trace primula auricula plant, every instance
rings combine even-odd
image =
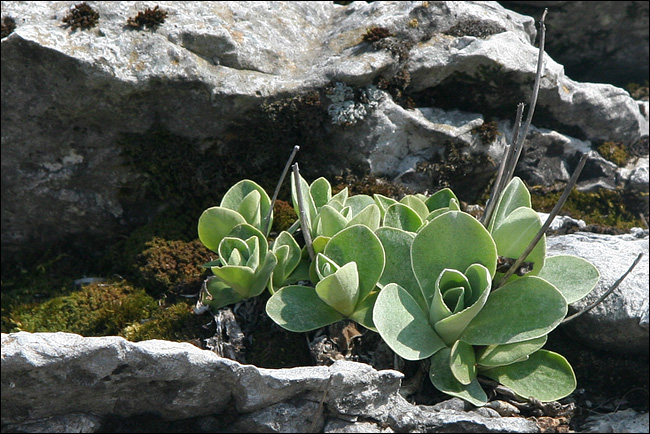
[[[346,188],[333,196],[329,182],[322,177],[309,184],[299,175],[296,164],[292,180],[292,197],[305,242],[302,248],[293,237],[297,224],[268,243],[267,238],[272,216],[272,202],[261,187],[249,179],[239,182],[226,193],[220,206],[207,209],[199,219],[198,234],[205,246],[220,255],[218,260],[206,264],[215,275],[206,281],[206,289],[201,302],[214,310],[261,294],[266,287],[270,294],[265,312],[284,329],[298,332],[314,330],[347,318],[379,334],[396,354],[407,360],[430,360],[429,376],[433,385],[441,391],[481,407],[488,399],[479,380],[483,377],[497,381],[523,399],[532,397],[540,401],[554,401],[569,395],[577,385],[571,365],[559,354],[543,349],[549,333],[565,319],[569,305],[587,295],[598,284],[599,272],[590,262],[576,256],[547,256],[544,233],[550,220],[543,224],[531,205],[530,194],[521,179],[512,176],[532,116],[542,70],[544,26],[540,29],[540,52],[533,96],[524,130],[518,135],[524,104],[519,105],[513,144],[507,150],[482,222],[460,210],[458,198],[447,188],[429,197],[421,194],[407,195],[399,201],[380,195],[349,195]],[[586,160],[583,156],[562,197],[566,198]],[[552,214],[564,203],[561,197]]]
[[[322,177],[310,184],[300,177],[303,195],[305,226],[312,238],[313,259],[288,230],[267,242],[265,219],[271,203],[264,191],[251,180],[240,181],[225,195],[220,206],[207,209],[199,220],[199,237],[206,246],[220,255],[218,260],[207,264],[215,275],[207,280],[204,303],[214,310],[259,295],[267,288],[271,295],[266,306],[267,314],[284,329],[297,332],[314,330],[347,318],[379,334],[394,352],[406,360],[430,359],[429,377],[437,389],[480,406],[488,402],[478,376],[496,380],[521,396],[550,402],[568,395],[577,387],[571,365],[560,355],[543,349],[548,334],[567,316],[567,305],[587,295],[597,284],[600,275],[593,265],[577,256],[547,256],[544,237],[525,258],[525,266],[504,281],[504,260],[521,256],[543,223],[532,209],[528,190],[519,178],[513,178],[499,198],[493,217],[486,226],[460,209],[455,194],[446,188],[429,197],[410,194],[399,201],[380,195],[349,195],[346,189],[332,196],[330,183]],[[301,202],[295,188],[292,197],[297,211]]]

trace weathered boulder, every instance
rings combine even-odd
[[[596,288],[584,298],[570,305],[569,315],[578,312],[600,298],[630,267],[639,254],[643,253],[642,259],[616,290],[595,307],[562,327],[573,337],[587,343],[594,348],[626,354],[649,354],[649,325],[648,318],[649,280],[649,245],[648,231],[636,228],[632,233],[618,236],[580,232],[572,234],[547,237],[547,249],[550,256],[565,254],[579,256],[594,264],[601,274],[601,278]]]
[[[221,429],[230,432],[321,432],[354,431],[358,420],[362,424],[355,429],[384,428],[394,432],[438,429],[455,430],[461,428],[467,432],[540,432],[534,421],[515,417],[500,417],[494,412],[478,412],[411,405],[399,393],[402,374],[392,370],[377,371],[368,365],[340,360],[330,367],[321,366],[284,369],[263,369],[222,358],[210,351],[200,349],[190,344],[161,341],[130,342],[118,337],[87,338],[67,333],[20,333],[2,335],[2,431],[23,432],[33,430],[44,432],[100,432],[120,419],[144,416],[172,423],[183,420],[197,431]],[[138,428],[145,431],[152,427],[141,423]]]
[[[150,219],[166,207],[219,201],[219,195],[240,178],[254,178],[271,190],[293,145],[303,146],[299,159],[307,177],[328,176],[350,170],[394,178],[415,171],[453,147],[478,154],[458,176],[472,178],[475,190],[486,184],[494,172],[503,147],[482,148],[472,130],[485,119],[512,120],[517,103],[529,101],[537,54],[534,19],[508,10],[493,2],[355,2],[346,7],[324,2],[159,2],[169,15],[157,29],[137,30],[126,27],[127,19],[136,15],[140,4],[129,2],[92,2],[100,16],[96,27],[88,30],[68,28],[61,22],[75,2],[4,2],[2,15],[14,17],[17,28],[2,41],[2,246],[3,261],[17,253],[53,245],[88,246],[108,240]],[[568,134],[590,145],[610,140],[632,146],[647,129],[647,118],[624,90],[608,85],[575,82],[566,76],[562,67],[547,55],[534,125]],[[401,179],[423,190],[436,188],[427,178]],[[386,28],[374,39],[366,33],[374,28]]]

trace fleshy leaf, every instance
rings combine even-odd
[[[437,335],[428,321],[428,316],[408,292],[397,284],[392,283],[385,286],[379,293],[373,309],[373,321],[376,328],[388,346],[400,356],[408,360],[420,360],[430,356],[445,346],[441,338]]]
[[[401,203],[407,206],[417,213],[421,220],[424,220],[429,213],[429,210],[423,201],[414,195],[407,195],[400,200],[400,204]]]
[[[482,371],[481,374],[493,379],[512,390],[521,397],[526,398],[533,397],[543,402],[555,401],[564,398],[573,392],[577,386],[575,375],[571,366],[563,356],[547,350],[539,350],[529,356],[527,360],[504,366]]]
[[[381,219],[380,214],[379,208],[376,204],[372,203],[364,208],[362,211],[352,217],[347,223],[347,227],[359,224],[363,225],[367,227],[372,231],[374,231],[379,228]]]
[[[259,216],[263,219],[265,219],[271,208],[271,199],[263,188],[253,181],[246,179],[244,179],[232,186],[226,193],[222,199],[220,206],[226,208],[233,210],[239,210],[246,197],[252,192],[255,191],[259,194]],[[258,225],[254,225],[256,228],[261,229]],[[269,229],[272,222],[269,222]],[[243,217],[247,220],[247,215]],[[247,204],[245,208],[249,208]],[[252,224],[252,222],[248,221],[247,222]]]
[[[302,286],[295,285],[282,288],[270,297],[266,306],[266,311],[270,318],[282,327],[290,331],[297,332],[304,332],[314,330],[328,325],[343,319],[342,315],[319,298],[314,288]]]
[[[459,200],[450,188],[443,188],[434,194],[425,201],[425,204],[430,212],[442,208],[449,207],[449,203],[451,199]]]
[[[376,234],[384,247],[386,258],[391,258],[386,263],[384,270],[379,282],[383,286],[392,283],[396,283],[410,293],[424,312],[428,312],[428,306],[420,289],[412,269],[410,252],[412,243],[415,235],[400,229],[385,226],[377,229]]]
[[[375,234],[368,227],[361,225],[355,225],[347,228],[332,237],[325,247],[324,254],[333,261],[341,266],[351,262],[356,262],[359,276],[359,298],[364,299],[374,288],[383,272],[385,264],[385,255],[382,244]]]
[[[452,347],[451,350],[449,362],[451,371],[457,381],[466,386],[476,379],[476,363],[474,349],[472,346],[461,341],[456,341]]]
[[[468,325],[481,310],[485,304],[490,294],[491,284],[491,278],[489,272],[486,267],[480,264],[472,264],[464,273],[472,288],[472,293],[467,308],[462,311],[447,316],[443,319],[432,321],[435,330],[449,346],[455,342]]]
[[[432,298],[435,290],[435,284],[441,272],[446,268],[462,271],[467,269],[471,265],[476,263],[484,265],[493,277],[496,267],[497,255],[496,246],[490,235],[480,222],[470,215],[460,211],[449,211],[437,217],[428,223],[416,236],[413,242],[411,253],[413,268],[416,277],[429,303]]]
[[[315,206],[317,210],[329,202],[331,198],[331,186],[329,182],[323,176],[313,181],[309,189],[309,193],[313,200]]]
[[[242,299],[249,298],[249,293],[254,281],[254,272],[250,267],[227,265],[229,266],[217,267],[213,267],[212,270],[213,274],[219,279],[235,290],[242,298]]]
[[[516,260],[524,252],[539,230],[542,226],[541,220],[537,212],[530,208],[524,207],[520,207],[509,214],[492,233],[493,238],[497,246],[498,255],[508,258]],[[539,274],[544,264],[546,252],[546,240],[544,235],[531,252],[525,259],[526,262],[532,263],[532,270],[525,274],[530,276]],[[505,273],[497,272],[495,279],[496,282],[500,281]],[[509,281],[521,278],[517,274],[513,274]]]
[[[473,345],[495,345],[526,341],[546,335],[558,325],[565,318],[567,311],[567,303],[561,293],[552,285],[546,281],[536,276],[525,277],[515,280],[492,292],[481,310],[468,325],[461,335],[460,339]]]
[[[199,218],[198,227],[198,235],[201,242],[210,250],[217,252],[222,239],[228,235],[233,228],[239,224],[246,223],[245,219],[236,211],[227,208],[219,207],[212,207],[205,210]]]
[[[545,279],[556,287],[564,296],[569,304],[573,303],[581,299],[590,293],[597,284],[600,278],[600,274],[598,270],[594,265],[582,258],[576,256],[566,255],[559,255],[557,256],[547,257],[543,268],[538,276]]]
[[[494,232],[505,218],[518,208],[523,207],[531,208],[531,198],[528,190],[521,179],[514,176],[504,190],[500,198],[499,199],[493,215],[489,222],[488,229],[490,233]]]
[[[401,203],[395,203],[386,209],[384,217],[384,226],[394,228],[396,228],[411,232],[415,232],[419,229],[423,222],[422,219],[413,209],[406,205]]]
[[[380,291],[373,291],[367,296],[362,300],[358,302],[354,312],[348,317],[351,319],[357,322],[357,323],[370,330],[377,332],[376,328],[373,321],[373,311],[376,300]]]
[[[387,208],[391,205],[395,203],[399,203],[394,199],[390,198],[380,194],[374,194],[373,199],[380,209],[382,219],[384,218],[385,212]]]
[[[484,406],[487,402],[487,396],[475,377],[469,384],[465,385],[459,382],[454,375],[450,367],[450,356],[451,352],[450,348],[446,347],[434,354],[431,358],[431,363],[429,372],[429,376],[434,386],[439,390],[449,395],[461,398],[476,406]]]
[[[479,366],[485,368],[507,365],[522,360],[543,347],[547,340],[547,335],[541,337],[526,341],[502,345],[491,345],[484,347],[476,352],[476,360]]]
[[[203,304],[208,306],[215,312],[222,307],[239,302],[244,298],[236,291],[225,283],[213,276],[209,276],[207,280],[206,287],[209,297],[205,297],[202,301]]]
[[[345,228],[347,221],[348,220],[332,207],[328,205],[324,205],[321,209],[317,219],[317,223],[316,234],[327,237],[331,237]]]
[[[261,208],[261,196],[259,192],[254,190],[249,193],[244,198],[239,205],[237,210],[247,222],[255,227],[259,228],[260,226],[262,217],[260,212]]]
[[[345,317],[349,317],[354,312],[359,296],[359,284],[356,263],[350,262],[324,278],[316,284],[316,292],[321,299],[340,313]]]

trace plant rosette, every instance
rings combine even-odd
[[[430,359],[429,377],[436,388],[449,395],[459,397],[477,406],[487,404],[487,396],[479,381],[479,375],[492,379],[509,388],[522,398],[534,397],[542,402],[558,400],[570,394],[576,388],[576,379],[570,364],[561,355],[542,349],[550,332],[566,317],[568,304],[582,298],[594,288],[599,278],[599,273],[592,264],[580,258],[569,256],[558,256],[544,259],[545,244],[538,245],[526,259],[533,263],[533,270],[522,276],[515,275],[497,289],[494,285],[504,276],[496,270],[499,256],[517,257],[522,254],[541,224],[536,214],[531,213],[528,191],[516,177],[503,194],[496,213],[498,224],[492,225],[492,233],[473,217],[461,211],[448,208],[434,217],[413,237],[409,248],[387,249],[397,254],[389,260],[401,263],[401,271],[379,293],[373,311],[374,325],[384,340],[395,353],[407,360]],[[393,229],[392,237],[408,240],[405,230]]]

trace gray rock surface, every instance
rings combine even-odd
[[[193,198],[217,197],[240,178],[276,179],[293,145],[303,146],[299,159],[307,177],[329,176],[350,170],[394,177],[417,171],[418,165],[444,154],[451,144],[485,156],[459,176],[474,179],[474,191],[487,184],[503,149],[491,145],[483,149],[471,130],[485,119],[512,120],[517,103],[528,101],[537,57],[535,19],[505,9],[495,2],[355,2],[346,7],[324,2],[158,2],[170,14],[157,30],[126,30],[126,19],[135,16],[143,4],[131,2],[92,2],[100,16],[98,27],[88,30],[66,28],[61,21],[75,2],[10,2],[3,2],[3,13],[16,19],[17,29],[2,41],[2,246],[3,258],[48,246],[85,246],[100,245],[147,221],[164,209]],[[562,66],[547,56],[534,125],[582,139],[587,147],[607,140],[633,145],[647,129],[647,119],[625,91],[607,84],[579,83],[566,76]],[[331,85],[343,82],[354,90],[347,104],[355,113],[354,124],[345,126],[331,117]],[[381,104],[365,107],[359,99],[370,84],[385,89]],[[386,27],[393,35],[370,44],[362,39],[372,26]],[[399,178],[423,190],[433,188],[430,178]],[[605,184],[612,185],[613,167]]]
[[[648,232],[637,228],[633,233],[618,236],[577,232],[573,234],[547,237],[547,251],[550,256],[562,254],[575,255],[590,261],[600,272],[601,278],[596,288],[584,298],[570,305],[569,315],[581,310],[595,301],[611,287],[630,267],[639,253],[645,254],[632,272],[623,280],[619,287],[602,302],[588,312],[563,326],[572,336],[596,348],[626,354],[648,354],[649,348],[648,306],[649,288],[649,243]]]
[[[595,415],[589,417],[580,432],[589,433],[639,433],[648,432],[650,428],[649,413],[645,413],[637,412],[632,409],[625,410],[612,413]]]
[[[240,364],[189,344],[160,341],[130,342],[118,337],[87,338],[67,333],[19,333],[2,335],[2,430],[20,431],[63,432],[69,431],[96,432],[106,428],[107,419],[136,417],[146,415],[168,421],[198,420],[205,431],[224,430],[231,432],[304,432],[308,431],[349,432],[374,426],[384,431],[445,430],[462,429],[467,432],[540,432],[534,421],[513,417],[499,418],[496,414],[412,405],[398,394],[403,374],[393,370],[377,371],[368,365],[340,360],[331,366],[266,369]]]

